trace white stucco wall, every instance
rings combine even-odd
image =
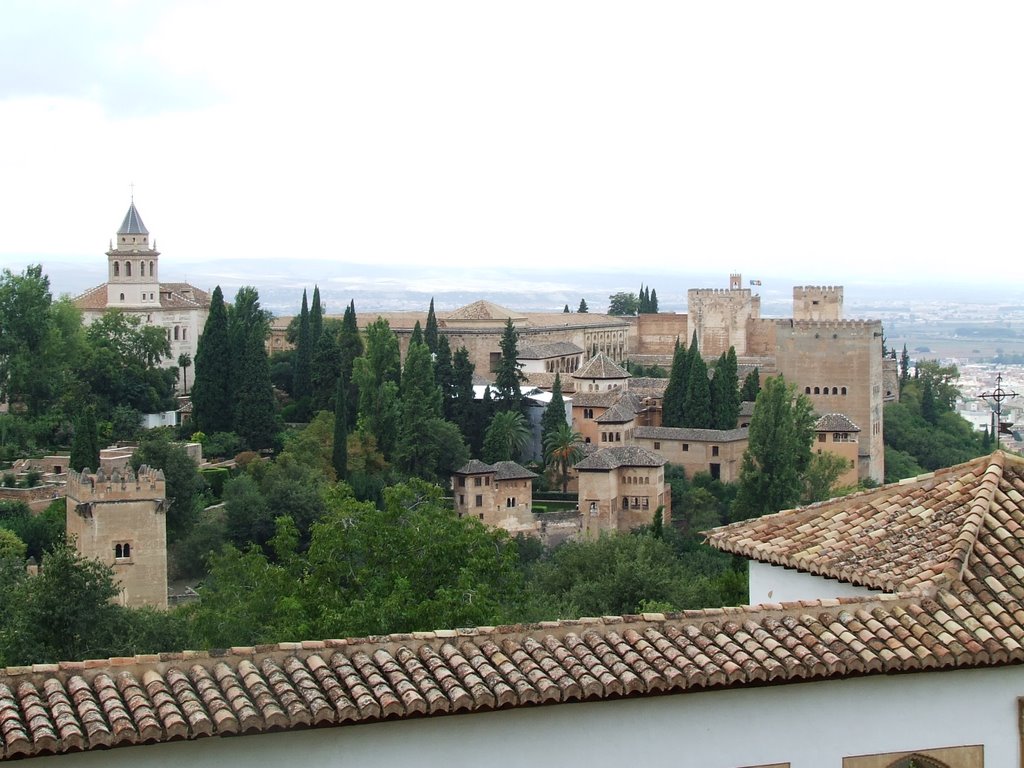
[[[875,590],[774,565],[750,560],[748,564],[748,582],[749,604],[774,603],[792,601],[826,599],[842,597],[856,597],[880,594],[881,590]]]
[[[219,738],[32,759],[32,768],[179,768],[183,765],[252,768],[276,768],[288,764],[309,768],[389,768],[400,765],[447,768],[493,764],[508,768],[549,768],[553,766],[670,766],[674,768],[729,768],[787,761],[794,768],[841,768],[842,757],[975,744],[984,745],[986,767],[1001,768],[1017,765],[1017,697],[1024,689],[1024,666],[999,669],[935,672],[580,704],[561,705],[234,738]]]

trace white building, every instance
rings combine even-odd
[[[108,282],[87,291],[73,301],[82,310],[84,323],[89,324],[110,309],[118,309],[141,318],[144,323],[164,327],[171,346],[171,357],[162,362],[165,367],[176,367],[180,355],[187,353],[194,361],[199,336],[204,328],[210,305],[210,294],[187,283],[160,283],[159,278],[159,253],[149,240],[149,234],[132,202],[117,234],[117,244],[111,243],[106,255],[108,263]],[[183,383],[179,374],[179,390]]]
[[[405,634],[12,668],[0,675],[0,715],[3,758],[32,757],[38,765],[150,768],[185,764],[256,768],[299,763],[305,768],[352,766],[467,766],[498,761],[503,767],[644,765],[680,768],[1005,768],[1021,765],[1024,727],[1024,459],[996,453],[967,464],[829,502],[716,529],[708,535],[713,546],[754,559],[756,606]],[[108,750],[138,743],[146,748]]]

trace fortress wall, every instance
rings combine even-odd
[[[776,321],[776,364],[779,372],[796,385],[811,401],[817,413],[824,414],[833,412],[845,414],[860,427],[859,442],[862,473],[881,483],[884,476],[884,452],[882,426],[883,385],[881,347],[881,323],[877,321],[794,321]]]

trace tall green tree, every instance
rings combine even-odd
[[[390,457],[397,440],[400,415],[399,387],[401,378],[400,359],[398,340],[386,319],[379,318],[366,328],[366,339],[365,354],[354,361],[353,378],[359,390],[359,425],[375,437],[378,446],[386,457]]]
[[[348,474],[348,449],[347,445],[348,427],[346,411],[347,403],[345,382],[339,376],[337,380],[335,400],[334,425],[332,453],[332,464],[338,481],[344,481]]]
[[[569,469],[583,457],[582,444],[583,440],[581,435],[563,420],[559,426],[545,435],[543,440],[546,464],[554,468],[558,473],[563,493],[567,493]]]
[[[694,343],[689,352],[690,362],[687,377],[687,388],[683,408],[683,426],[691,428],[712,428],[713,422],[711,390],[707,366]]]
[[[519,335],[509,317],[506,323],[499,345],[501,350],[501,356],[495,378],[495,402],[500,410],[518,411],[522,406],[521,383],[526,379],[521,370],[522,366],[518,361],[518,343]]]
[[[322,327],[311,364],[312,406],[314,410],[325,410],[333,408],[332,399],[336,393],[338,380],[341,374],[341,357],[337,341],[335,329],[331,323]]]
[[[115,309],[106,311],[102,316],[89,325],[85,335],[91,351],[83,371],[103,417],[107,417],[117,405],[126,405],[142,412],[154,412],[173,408],[173,391],[177,376],[174,369],[160,367],[161,361],[170,357],[170,344],[163,328],[143,324],[141,318]]]
[[[490,463],[501,461],[518,461],[530,441],[530,431],[525,417],[520,411],[498,411],[492,417],[486,431],[483,446],[483,461]]]
[[[439,335],[436,351],[433,353],[434,377],[442,396],[442,417],[450,421],[454,421],[454,411],[453,407],[454,395],[454,374],[452,356],[450,345],[446,335]]]
[[[563,313],[567,313],[566,314],[570,313],[569,305],[566,303],[564,306]]]
[[[755,366],[744,378],[740,393],[740,398],[741,402],[755,402],[760,389],[760,378],[759,369]]]
[[[451,412],[447,417],[458,426],[467,441],[474,456],[478,456],[482,447],[483,431],[478,418],[480,405],[475,399],[473,384],[474,366],[470,359],[468,351],[465,346],[461,346],[453,355],[452,370],[452,389]]]
[[[628,292],[619,292],[609,296],[609,305],[607,314],[617,316],[631,316],[636,315],[639,303],[638,297],[634,293]]]
[[[577,311],[577,313],[585,314],[589,312],[589,309],[585,298],[581,298]]]
[[[904,344],[899,361],[899,385],[901,393],[904,386],[910,379],[910,359],[906,345]]]
[[[228,316],[219,284],[213,291],[209,313],[197,347],[192,397],[193,419],[197,429],[208,434],[231,431],[233,423],[232,411],[233,373],[231,340],[229,335]]]
[[[292,396],[298,400],[308,396],[312,393],[311,374],[311,362],[312,358],[310,318],[306,292],[304,289],[302,299],[297,340],[293,362],[294,368],[293,373]]]
[[[97,426],[94,407],[88,406],[83,409],[80,418],[76,421],[69,462],[69,467],[79,473],[85,468],[89,468],[94,471],[99,467],[100,459],[100,452]]]
[[[662,425],[668,427],[683,427],[683,410],[686,396],[690,358],[684,345],[682,345],[677,337],[675,345],[669,379],[663,396],[662,413]]]
[[[167,498],[169,503],[166,515],[168,537],[172,540],[182,537],[191,529],[202,506],[202,493],[205,487],[205,483],[196,465],[183,446],[171,441],[165,430],[152,430],[145,433],[131,460],[131,466],[136,472],[143,464],[161,470],[165,477]]]
[[[178,356],[177,363],[182,374],[183,394],[187,394],[188,390],[188,386],[187,373],[188,369],[192,364],[192,359],[190,353],[183,353]]]
[[[656,314],[659,312],[658,297],[655,289],[651,289],[649,295],[648,304],[649,302],[649,312]]]
[[[318,285],[315,285],[310,309],[309,322],[310,320],[310,348],[315,353],[323,328],[324,314]]]
[[[239,351],[238,375],[235,393],[233,431],[239,435],[248,447],[255,449],[273,448],[278,442],[279,426],[276,419],[275,406],[269,363],[265,347],[266,325],[256,324],[242,338],[245,346]]]
[[[542,442],[546,440],[548,435],[560,429],[562,425],[568,425],[565,410],[565,405],[560,378],[560,374],[556,372],[556,376],[552,388],[551,399],[545,409],[541,419],[541,430]]]
[[[721,355],[715,368],[714,377],[711,383],[712,395],[712,428],[723,430],[735,429],[738,422],[740,402],[738,375],[738,363],[734,347],[730,346],[729,350]]]
[[[430,352],[435,354],[438,352],[439,336],[438,323],[435,312],[433,296],[430,301],[424,332],[424,340]]]
[[[345,383],[347,395],[346,412],[350,429],[355,425],[359,407],[358,388],[352,376],[354,361],[363,354],[363,343],[358,327],[354,301],[350,302],[344,313],[341,329],[338,336],[338,341],[340,360],[340,376]]]
[[[425,343],[411,342],[407,351],[401,386],[401,417],[395,454],[399,467],[409,476],[434,479],[436,463],[430,443],[430,429],[441,416],[441,393],[434,380],[430,352]]]
[[[746,519],[793,507],[799,503],[804,489],[804,475],[811,461],[814,417],[809,400],[780,375],[767,380],[757,398],[749,433],[749,442],[742,461],[738,490],[734,505],[734,519]]]
[[[41,265],[30,265],[18,276],[5,268],[0,275],[0,401],[25,403],[32,412],[37,412],[42,404],[35,402],[32,393],[37,387],[38,365],[42,357],[51,325],[50,309],[52,302],[48,277],[43,274]]]

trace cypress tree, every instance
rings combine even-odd
[[[588,313],[588,306],[584,298],[581,298],[578,309],[577,308],[577,313]]]
[[[480,446],[473,442],[476,412],[476,405],[473,384],[474,367],[469,358],[469,353],[465,346],[461,346],[453,355],[452,370],[452,395],[451,410],[449,418],[457,424],[469,444],[474,455],[479,455],[477,451]]]
[[[310,311],[310,347],[314,354],[320,339],[323,327],[323,311],[320,294],[318,286],[315,286]]]
[[[424,344],[424,338],[421,326],[418,320],[417,320],[412,331],[410,341],[410,346],[413,344]]]
[[[441,415],[441,393],[435,382],[429,350],[423,342],[412,342],[407,350],[405,364],[401,379],[401,418],[395,455],[403,470],[410,475],[426,479],[432,477],[436,464],[435,447],[430,440],[429,431],[432,425]]]
[[[194,363],[194,378],[192,391],[193,420],[197,430],[210,434],[232,431],[232,383],[237,373],[232,364],[232,351],[227,310],[221,289],[218,285],[213,291],[209,313],[198,345]]]
[[[682,345],[677,336],[668,383],[663,397],[662,410],[662,425],[669,427],[678,427],[683,425],[683,408],[688,377],[689,359],[685,346]]]
[[[740,399],[738,377],[738,363],[734,347],[730,346],[728,352],[722,354],[716,366],[711,388],[712,396],[713,424],[714,428],[724,430],[735,429],[738,422]]]
[[[424,340],[429,351],[436,354],[438,352],[439,336],[438,323],[436,319],[433,296],[430,301],[424,332]]]
[[[339,375],[337,382],[335,397],[334,427],[333,434],[332,463],[338,481],[344,481],[347,477],[347,441],[348,429],[346,409],[347,392],[344,382]]]
[[[275,404],[270,376],[269,363],[266,352],[264,334],[257,332],[248,333],[240,359],[234,413],[234,430],[251,450],[273,448],[277,441],[278,427],[275,414]]]
[[[759,369],[756,367],[745,376],[742,388],[741,387],[740,398],[741,402],[755,402],[760,389],[760,382]]]
[[[338,337],[340,364],[340,376],[345,383],[347,395],[346,414],[349,428],[354,427],[358,409],[358,388],[354,382],[352,374],[354,360],[361,356],[363,352],[363,345],[361,336],[359,332],[353,299],[344,312],[341,330]]]
[[[71,447],[71,455],[69,459],[69,465],[73,470],[80,472],[85,468],[89,468],[94,471],[98,469],[100,461],[100,455],[97,426],[94,407],[90,405],[86,407],[76,422]]]
[[[649,312],[656,314],[659,312],[658,301],[657,294],[655,289],[651,289],[649,295]]]
[[[293,378],[292,393],[293,397],[299,400],[311,394],[311,382],[310,373],[312,356],[310,318],[306,292],[304,289],[303,293],[298,333],[293,366]]]
[[[337,385],[341,370],[341,360],[336,337],[329,327],[321,333],[314,352],[311,368],[312,397],[314,410],[325,410],[332,408],[331,399],[336,393]]]
[[[521,366],[518,361],[518,333],[509,317],[500,341],[501,357],[495,379],[495,399],[500,410],[517,410],[521,409],[522,399],[520,384],[525,378],[521,371]]]
[[[440,335],[437,344],[437,349],[434,355],[434,377],[442,396],[442,416],[449,421],[454,421],[454,411],[453,407],[454,393],[454,375],[451,349],[446,335]]]
[[[567,424],[565,410],[565,406],[559,372],[556,376],[552,389],[552,396],[543,413],[541,421],[542,443],[563,425]]]
[[[694,353],[695,345],[690,351],[691,361],[688,376],[686,397],[684,401],[683,416],[684,421],[683,426],[691,428],[712,428],[711,392],[707,366],[699,352]]]
[[[564,306],[563,313],[570,313],[569,305],[566,303]]]

